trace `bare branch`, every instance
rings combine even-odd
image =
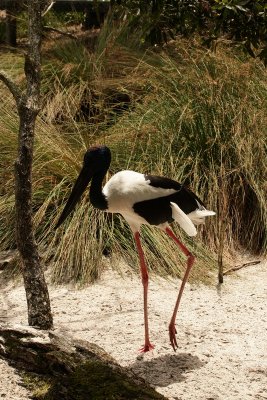
[[[51,8],[52,8],[55,3],[55,1],[51,1],[51,2],[47,7],[42,13],[42,17],[43,17],[47,14],[45,13],[48,13]]]
[[[51,27],[47,26],[43,26],[43,29],[46,31],[50,31],[55,32],[64,36],[66,36],[72,39],[77,40],[79,39],[74,35],[68,32],[65,32],[61,30]]]
[[[0,71],[0,80],[5,84],[12,94],[18,106],[21,102],[23,98],[23,93],[16,83],[3,71]]]
[[[224,275],[230,274],[230,273],[241,269],[245,267],[256,265],[260,263],[261,261],[259,260],[255,260],[257,261],[253,261],[245,263],[244,264],[233,267],[225,271],[223,274]]]

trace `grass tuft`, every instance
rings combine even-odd
[[[216,217],[209,219],[206,226],[200,229],[197,239],[189,239],[175,226],[176,232],[197,256],[198,260],[192,279],[208,280],[210,268],[215,266],[217,258],[223,255],[225,262],[242,249],[257,253],[266,253],[267,245],[266,167],[267,144],[266,119],[267,97],[266,72],[258,61],[241,59],[223,43],[214,54],[201,47],[197,40],[178,39],[158,52],[147,52],[140,55],[140,49],[134,50],[133,45],[122,45],[122,33],[110,34],[106,28],[93,50],[87,46],[88,40],[79,42],[65,38],[46,47],[44,55],[43,80],[44,109],[37,122],[33,177],[34,193],[34,219],[37,238],[45,263],[52,263],[54,281],[84,284],[98,278],[105,265],[104,254],[112,257],[115,268],[121,258],[138,271],[138,260],[129,226],[118,216],[111,216],[93,209],[88,202],[88,195],[84,196],[75,212],[57,232],[54,227],[80,169],[84,152],[89,146],[99,143],[108,145],[111,149],[113,157],[109,176],[122,169],[131,169],[146,173],[169,176],[191,187],[203,200],[209,209],[216,211]],[[0,123],[1,131],[0,144],[3,154],[1,158],[0,219],[1,249],[15,248],[14,229],[14,195],[13,164],[16,153],[18,122],[12,99],[4,87],[0,86],[1,97],[5,100],[0,105],[1,118]],[[150,270],[163,276],[183,274],[185,261],[177,248],[166,235],[153,228],[143,228],[142,235]],[[16,76],[21,75],[18,68]]]

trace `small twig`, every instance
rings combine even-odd
[[[242,268],[250,266],[259,264],[262,261],[258,260],[257,261],[253,261],[236,266],[229,269],[224,272],[223,275],[226,275],[234,271],[236,271],[242,269]]]
[[[0,80],[5,84],[12,94],[18,106],[21,102],[23,98],[23,93],[18,86],[4,71],[0,71]]]
[[[55,3],[55,1],[51,1],[50,5],[43,11],[42,16],[43,17],[48,13]]]
[[[65,32],[56,28],[51,27],[47,26],[45,26],[42,28],[46,31],[50,31],[58,33],[62,35],[66,36],[75,40],[78,40],[78,38],[74,35],[68,32]]]

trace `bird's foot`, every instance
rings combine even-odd
[[[154,345],[149,342],[147,343],[145,343],[145,345],[139,349],[140,354],[141,353],[144,353],[154,349],[155,347]]]
[[[175,324],[174,323],[170,323],[169,328],[169,334],[171,345],[173,348],[175,352],[177,348],[178,348],[178,346],[176,338],[177,331],[175,327]]]

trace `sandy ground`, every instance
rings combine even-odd
[[[143,377],[161,393],[171,400],[232,400],[267,399],[267,263],[263,263],[240,270],[234,275],[225,277],[225,282],[220,289],[215,284],[209,287],[188,284],[185,290],[177,320],[177,325],[179,349],[174,353],[169,344],[167,327],[180,283],[178,280],[167,281],[153,278],[149,288],[149,308],[151,340],[156,346],[152,352],[141,355],[137,352],[143,343],[143,331],[142,290],[139,278],[129,272],[123,278],[110,270],[105,272],[98,283],[82,290],[63,287],[50,287],[50,293],[56,330],[100,345],[122,365],[135,371]],[[25,296],[23,287],[9,284],[1,293],[0,322],[27,324]],[[26,390],[18,384],[19,378],[15,371],[4,362],[0,360],[1,379],[0,384],[0,398],[15,400],[30,399]]]

